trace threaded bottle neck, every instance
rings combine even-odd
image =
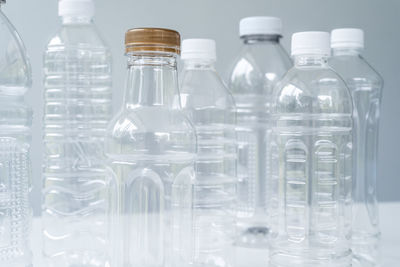
[[[241,37],[243,40],[244,44],[251,44],[266,43],[270,43],[279,44],[281,36],[276,34],[272,34],[270,35],[248,35]]]
[[[65,25],[86,24],[90,24],[93,22],[93,18],[92,17],[84,16],[77,16],[79,17],[73,16],[63,16],[62,19],[62,24]]]

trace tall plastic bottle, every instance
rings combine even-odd
[[[111,199],[116,195],[116,185],[105,169],[104,142],[106,128],[111,118],[111,57],[110,52],[99,35],[93,23],[94,5],[91,0],[60,0],[59,5],[59,14],[62,18],[62,27],[50,41],[44,55],[44,164],[43,206],[42,215],[43,225],[44,253],[48,266],[53,267],[99,266],[108,267],[110,263],[110,253]]]
[[[240,36],[243,41],[243,47],[228,77],[228,84],[236,102],[237,112],[238,165],[237,169],[239,182],[238,189],[238,236],[236,242],[238,246],[254,247],[258,248],[267,246],[267,240],[269,229],[268,210],[270,206],[275,204],[270,201],[269,185],[271,181],[267,161],[267,147],[271,130],[269,114],[273,88],[291,66],[290,59],[280,43],[282,35],[282,24],[280,18],[270,17],[250,17],[240,20]]]
[[[270,148],[272,178],[277,186],[272,189],[278,204],[273,212],[270,254],[270,262],[272,266],[287,267],[292,266],[317,267],[342,267],[351,266],[351,202],[352,148],[352,101],[350,93],[343,80],[328,65],[327,61],[330,54],[330,35],[325,32],[303,32],[292,35],[292,55],[294,59],[294,67],[289,70],[280,83],[274,90],[272,113],[272,140]]]
[[[352,95],[354,108],[353,113],[354,126],[353,137],[353,218],[352,247],[355,261],[362,266],[368,267],[378,265],[379,253],[379,239],[380,235],[376,184],[377,174],[378,131],[381,99],[383,83],[381,76],[368,64],[362,56],[364,45],[364,35],[362,29],[337,29],[332,31],[331,40],[331,44],[333,56],[328,62],[344,79]]]
[[[24,95],[31,86],[31,68],[21,39],[16,30],[0,9],[0,126],[0,250],[0,266],[15,267],[31,267],[32,259],[29,243],[29,236],[31,220],[31,207],[29,201],[29,195],[31,183],[30,156],[32,111],[24,102]],[[1,8],[6,1],[0,1]]]
[[[195,248],[191,253],[189,262],[193,266],[217,266],[224,267],[232,265],[231,257],[235,227],[236,187],[237,182],[236,173],[236,152],[235,121],[236,117],[234,101],[232,96],[217,73],[214,66],[216,59],[216,48],[215,41],[210,39],[185,39],[182,44],[182,53],[181,58],[185,64],[181,74],[181,99],[182,109],[195,126],[198,143],[197,149],[198,153],[195,167],[196,175],[194,186],[194,197],[193,210],[194,226],[191,238]]]
[[[151,28],[135,28],[127,31],[125,41],[128,60],[128,70],[124,100],[121,109],[108,126],[106,146],[109,167],[114,173],[119,185],[118,221],[119,237],[115,245],[119,250],[117,266],[132,267],[149,267],[182,266],[188,263],[187,252],[191,250],[189,237],[193,228],[191,216],[194,176],[194,165],[196,149],[196,137],[194,128],[181,109],[178,86],[176,58],[180,52],[180,36],[178,32],[169,29]]]

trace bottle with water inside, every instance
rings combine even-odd
[[[352,160],[352,101],[350,93],[343,80],[328,65],[327,61],[330,54],[330,35],[325,32],[299,32],[292,36],[292,55],[294,59],[294,67],[289,70],[280,83],[274,90],[272,110],[272,135],[270,147],[271,174],[276,186],[272,188],[277,204],[273,213],[270,241],[270,264],[275,267],[299,266],[304,267],[344,267],[351,266],[351,192]]]
[[[0,266],[15,267],[27,267],[32,265],[32,257],[29,245],[29,239],[31,220],[31,208],[29,200],[29,196],[31,185],[30,156],[32,111],[24,102],[24,95],[31,86],[31,70],[24,46],[15,28],[0,9],[0,125]],[[1,9],[5,1],[1,0],[0,7]]]
[[[237,126],[236,130],[238,145],[238,156],[237,173],[239,181],[238,186],[238,193],[237,216],[238,235],[235,243],[240,246],[260,248],[267,246],[267,240],[269,229],[268,209],[277,203],[270,200],[271,178],[269,172],[267,156],[267,147],[271,130],[269,114],[273,88],[291,66],[291,61],[280,43],[282,35],[282,24],[280,18],[270,17],[250,17],[240,20],[240,36],[243,41],[242,50],[235,62],[228,78],[228,84],[236,102],[237,110]]]
[[[105,168],[104,143],[105,131],[111,116],[111,56],[109,50],[100,36],[92,21],[94,13],[94,5],[92,0],[60,0],[59,5],[59,14],[62,18],[62,27],[49,42],[44,55],[44,98],[45,102],[44,115],[43,211],[42,209],[44,253],[48,266],[67,267],[83,266],[88,267],[110,267],[110,254],[111,204],[111,200],[116,195],[116,184]]]
[[[190,237],[194,249],[190,252],[189,263],[193,266],[214,266],[225,267],[232,266],[232,250],[235,227],[236,185],[237,181],[236,171],[235,107],[233,98],[217,73],[214,66],[216,59],[216,48],[215,41],[210,39],[185,39],[182,44],[182,53],[181,58],[185,64],[181,74],[181,102],[183,111],[195,126],[198,144],[197,149],[198,154],[195,166],[196,176],[194,184],[193,207],[193,231]]]
[[[383,81],[381,77],[365,60],[362,55],[364,44],[364,35],[361,29],[344,28],[332,30],[331,40],[331,44],[333,55],[329,63],[341,76],[345,81],[350,91],[353,101],[353,118],[354,122],[353,141],[353,212],[352,247],[355,263],[364,267],[377,266],[379,257],[379,239],[380,235],[376,184],[377,180],[377,159],[378,137],[378,128]]]

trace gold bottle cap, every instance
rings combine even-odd
[[[176,31],[168,29],[158,28],[135,28],[127,31],[125,36],[125,40],[126,52],[150,51],[165,52],[180,53],[180,34]]]

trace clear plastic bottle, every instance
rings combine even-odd
[[[15,267],[24,267],[31,266],[32,258],[29,243],[29,236],[31,221],[31,209],[29,198],[31,177],[30,166],[30,151],[31,133],[32,111],[24,102],[24,95],[31,86],[31,70],[24,46],[16,30],[0,9],[0,126],[0,266]],[[0,7],[6,2],[0,1]]]
[[[44,253],[48,266],[65,267],[83,266],[88,267],[104,267],[110,265],[109,245],[111,200],[116,195],[116,183],[105,169],[104,142],[106,129],[111,117],[111,57],[110,52],[99,35],[92,21],[95,6],[91,0],[61,0],[59,4],[59,14],[62,18],[62,26],[58,33],[50,40],[44,55],[44,97],[45,101],[44,118],[44,177],[42,221],[43,225]]]
[[[267,236],[269,230],[268,213],[269,206],[274,204],[269,201],[270,194],[268,191],[270,180],[267,162],[267,146],[271,129],[269,114],[273,88],[291,66],[290,59],[279,42],[282,35],[282,27],[280,18],[268,17],[250,17],[240,20],[240,35],[244,43],[242,50],[235,62],[228,78],[228,84],[236,102],[237,110],[238,169],[237,169],[239,182],[238,189],[238,236],[236,241],[237,245],[260,248],[267,246]]]
[[[272,190],[278,203],[275,207],[270,238],[270,262],[272,266],[287,267],[293,266],[310,267],[342,267],[351,266],[351,251],[350,247],[351,231],[352,119],[352,102],[350,93],[343,80],[328,65],[327,61],[330,54],[330,35],[325,32],[303,32],[292,35],[292,55],[294,59],[294,67],[289,70],[280,83],[274,90],[272,113],[272,139],[270,147],[272,177],[276,182]]]
[[[329,60],[329,64],[338,72],[345,81],[352,95],[354,108],[353,115],[354,124],[353,139],[353,210],[352,248],[355,261],[361,266],[366,267],[378,265],[379,253],[379,238],[380,236],[376,182],[377,168],[378,128],[383,81],[381,77],[364,59],[361,55],[364,47],[364,38],[363,31],[359,29],[337,29],[332,31],[331,42],[333,57]]]
[[[187,251],[191,251],[189,238],[192,230],[192,203],[194,176],[194,165],[196,149],[196,137],[194,128],[181,109],[177,77],[177,68],[176,59],[180,50],[180,36],[178,32],[169,29],[149,28],[130,29],[126,34],[126,51],[128,59],[128,73],[123,104],[121,109],[111,122],[107,132],[106,151],[110,168],[114,173],[119,185],[118,221],[119,237],[115,245],[118,249],[118,263],[114,266],[140,267],[185,266],[181,263],[187,264]]]
[[[233,98],[223,83],[214,66],[216,59],[216,46],[214,40],[206,39],[185,39],[182,44],[182,53],[181,58],[185,64],[181,73],[180,80],[181,102],[183,111],[195,126],[198,144],[197,149],[198,154],[195,166],[196,176],[194,187],[193,222],[194,227],[192,236],[188,236],[196,249],[190,252],[190,265],[195,266],[232,266],[231,257],[235,227],[236,183],[237,185],[236,170],[235,106]]]

